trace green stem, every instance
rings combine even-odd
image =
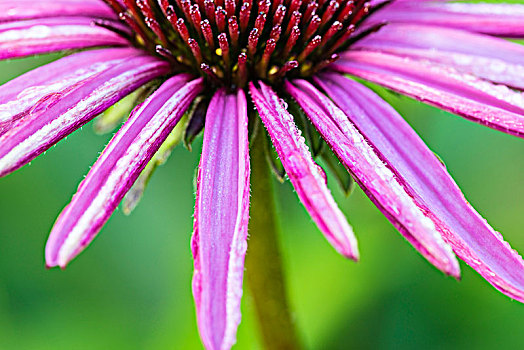
[[[287,298],[281,257],[279,248],[275,207],[271,177],[271,173],[264,154],[267,140],[266,134],[260,130],[251,144],[251,197],[248,250],[246,261],[246,276],[255,304],[255,308],[264,345],[266,349],[277,350],[297,350],[302,348],[297,333]]]

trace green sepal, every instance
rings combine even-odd
[[[286,172],[280,160],[276,151],[273,146],[268,134],[265,129],[260,131],[262,131],[264,135],[268,140],[265,144],[266,144],[265,156],[269,166],[272,172],[279,182],[283,183],[285,180]]]
[[[125,215],[129,215],[137,206],[143,196],[146,187],[150,179],[157,167],[166,163],[175,147],[182,141],[185,129],[189,118],[187,112],[178,123],[168,137],[160,147],[153,157],[148,163],[136,181],[123,199],[123,211]]]
[[[325,147],[325,143],[320,135],[316,129],[312,124],[303,111],[293,99],[290,98],[285,101],[288,105],[288,110],[294,117],[295,123],[299,129],[306,140],[306,142],[310,149],[313,158],[317,158],[323,151]]]
[[[106,134],[113,131],[124,121],[128,119],[131,112],[138,104],[142,103],[151,92],[153,88],[153,85],[149,85],[144,87],[139,88],[122,99],[118,102],[107,109],[98,116],[94,121],[93,126],[95,133],[100,134]]]
[[[330,149],[326,147],[327,149],[321,153],[320,157],[323,163],[330,171],[334,176],[346,196],[350,196],[353,191],[355,187],[355,182],[353,178],[346,168],[341,164],[339,160]]]

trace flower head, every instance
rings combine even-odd
[[[524,137],[524,81],[524,47],[496,37],[524,37],[524,6],[499,4],[455,4],[444,1],[324,0],[237,1],[231,0],[56,0],[6,1],[0,2],[0,60],[56,51],[96,48],[72,54],[23,75],[0,87],[0,176],[4,176],[26,164],[60,140],[124,98],[134,109],[91,169],[71,201],[58,218],[46,246],[46,265],[66,267],[95,237],[123,198],[129,210],[135,205],[150,174],[183,138],[188,144],[204,129],[203,146],[198,175],[192,248],[195,260],[193,287],[199,328],[204,344],[208,349],[228,349],[234,344],[239,318],[249,213],[250,174],[249,141],[261,121],[298,196],[328,242],[341,254],[356,261],[359,255],[353,231],[328,190],[325,173],[313,159],[322,153],[308,136],[317,133],[358,184],[395,227],[430,262],[445,273],[459,278],[460,270],[455,254],[506,295],[524,302],[524,261],[471,206],[439,160],[393,108],[370,89],[345,75],[369,81],[517,137]],[[107,128],[116,123],[106,114],[99,123]]]

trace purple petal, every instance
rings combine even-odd
[[[36,111],[15,124],[9,131],[0,137],[0,176],[4,176],[24,165],[66,136],[86,123],[94,117],[140,86],[155,78],[168,73],[171,69],[168,63],[150,56],[135,56],[111,65],[105,70],[80,84],[64,87],[62,96],[53,96],[50,101],[45,101],[35,107]]]
[[[306,81],[298,80],[293,82],[301,88],[299,89],[288,82],[286,86],[287,90],[299,104],[306,114],[336,155],[353,175],[362,188],[370,198],[384,214],[417,250],[433,264],[442,271],[452,276],[459,277],[460,271],[458,263],[450,247],[443,240],[436,226],[436,221],[431,219],[406,190],[404,183],[399,181],[393,173],[341,110],[328,98],[322,94]]]
[[[50,17],[73,16],[92,17],[113,19],[117,19],[115,14],[110,7],[100,0],[10,0],[2,0],[0,3],[0,22],[23,20]]]
[[[288,176],[304,206],[327,239],[339,253],[351,259],[358,260],[359,255],[355,236],[345,217],[336,204],[328,188],[322,171],[314,161],[304,141],[294,123],[292,115],[287,111],[279,97],[266,85],[260,82],[261,90],[257,89],[254,84],[250,84],[250,90],[253,100]]]
[[[90,243],[110,216],[145,166],[155,153],[174,127],[195,97],[202,89],[201,79],[187,83],[189,76],[179,75],[168,80],[143,104],[135,109],[130,118],[116,134],[80,185],[70,204],[62,212],[56,222],[46,245],[46,262],[49,267],[57,266],[64,267]]]
[[[432,216],[440,221],[439,230],[458,256],[476,270],[487,280],[501,291],[513,298],[524,301],[524,261],[502,238],[469,204],[454,181],[439,161],[419,137],[394,109],[373,92],[360,84],[337,74],[321,75],[317,81],[335,102],[351,120],[398,178],[409,188],[411,194]]]
[[[193,292],[195,300],[200,335],[207,350],[225,350],[231,348],[236,341],[236,332],[241,318],[240,307],[245,254],[247,247],[247,236],[249,213],[249,186],[250,170],[249,161],[247,105],[244,93],[241,89],[237,94],[226,94],[225,89],[216,92],[209,105],[205,123],[204,140],[198,175],[194,230],[192,246],[195,263],[193,282]]]
[[[400,1],[387,6],[372,16],[366,23],[370,25],[383,22],[398,23],[403,23],[435,25],[451,28],[457,28],[482,33],[507,37],[524,37],[524,5],[512,4],[492,4],[484,3],[480,4],[462,3],[446,3],[442,1]]]
[[[379,84],[419,100],[433,105],[495,129],[524,138],[524,95],[501,85],[496,85],[468,74],[459,72],[451,68],[445,67],[422,61],[381,53],[366,51],[350,51],[343,54],[342,59],[330,66],[336,70],[354,75]]]
[[[414,24],[389,24],[376,33],[371,34],[353,45],[351,49],[373,50],[427,60],[440,64],[451,66],[457,69],[497,83],[501,83],[515,88],[524,89],[524,46],[504,40],[485,35],[454,29]]]
[[[24,21],[0,23],[0,60],[27,56],[63,50],[76,49],[100,46],[130,46],[129,42],[121,36],[110,30],[94,24],[93,19],[80,17],[59,17],[55,18],[47,18]]]
[[[36,112],[40,109],[46,108],[60,99],[73,88],[100,73],[125,60],[139,55],[143,55],[143,51],[132,48],[116,48],[85,51],[68,56],[46,65],[35,69],[0,86],[0,136],[7,131],[12,124],[19,119]]]

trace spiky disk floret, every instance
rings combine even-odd
[[[244,87],[249,80],[262,79],[274,84],[285,76],[308,77],[338,58],[337,52],[346,47],[358,37],[355,33],[356,26],[369,14],[370,6],[366,0],[314,0],[310,1],[292,0],[262,0],[257,3],[252,0],[238,1],[230,0],[105,0],[118,14],[121,19],[133,30],[132,39],[137,45],[153,51],[171,61],[175,71],[189,71],[206,77],[216,84],[231,87]]]

